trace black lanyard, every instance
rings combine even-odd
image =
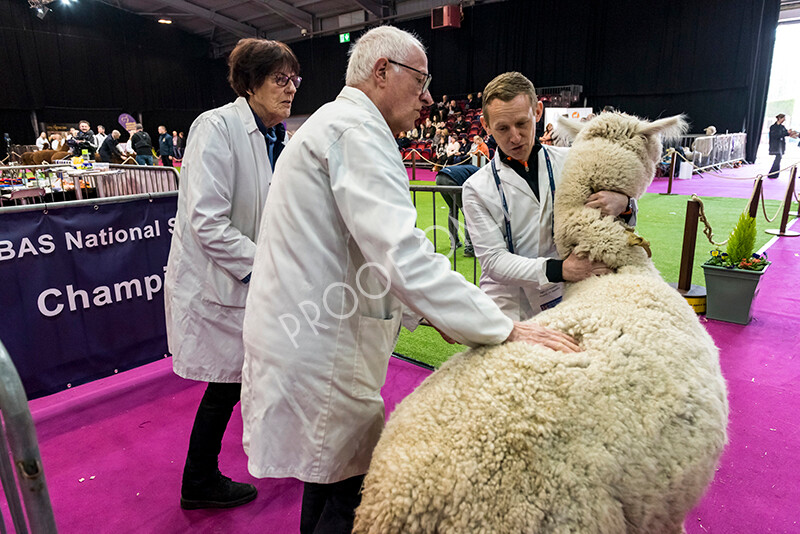
[[[501,186],[500,179],[496,168],[495,157],[491,162],[491,166],[495,182],[502,204],[504,221],[506,230],[505,235],[509,252],[515,253],[512,236],[510,218],[510,213],[504,192]],[[555,185],[551,162],[547,150],[542,147],[546,162],[552,200],[554,204]],[[553,230],[553,216],[551,213],[551,233]],[[538,180],[538,175],[534,178]]]

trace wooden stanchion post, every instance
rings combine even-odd
[[[672,159],[671,159],[669,175],[667,193],[660,193],[663,195],[672,195],[672,187],[678,160],[678,154],[675,150],[672,155]]]
[[[794,184],[797,172],[797,168],[796,166],[791,169],[790,179],[788,184],[784,201],[784,207],[781,219],[780,227],[778,230],[772,229],[767,229],[766,233],[783,237],[795,237],[800,236],[800,232],[793,231],[789,231],[786,229],[788,221],[790,208],[794,193]]]
[[[687,203],[681,259],[678,285],[670,284],[678,290],[692,307],[697,314],[706,312],[706,289],[701,286],[691,284],[696,244],[698,224],[700,209],[700,202],[690,199]]]
[[[412,150],[412,180],[416,180],[416,161],[417,153],[415,149],[413,152]]]
[[[748,212],[750,217],[755,218],[757,215],[759,202],[761,195],[763,183],[763,176],[758,176],[755,186],[748,205]]]

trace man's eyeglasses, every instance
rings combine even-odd
[[[423,72],[417,69],[396,61],[387,58],[387,62],[397,65],[415,72],[425,77],[422,82],[421,94],[424,94],[428,89],[430,85],[432,78],[432,74]]]
[[[285,87],[291,79],[295,89],[298,89],[301,83],[302,79],[301,77],[297,75],[289,76],[283,73],[278,72],[273,74],[273,78],[276,85],[280,87]]]

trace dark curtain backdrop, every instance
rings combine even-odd
[[[464,94],[481,90],[492,77],[507,70],[520,70],[538,86],[582,84],[588,105],[598,109],[607,104],[651,119],[686,112],[696,133],[713,124],[719,133],[744,131],[750,132],[747,157],[753,161],[762,125],[780,0],[656,0],[645,2],[637,0],[513,0],[466,8],[462,28],[431,30],[428,18],[397,24],[418,34],[428,49],[429,68],[434,77],[431,89],[436,99],[443,93]],[[294,113],[309,113],[336,96],[343,83],[347,48],[332,36],[291,44],[303,66],[304,84],[295,101]]]
[[[39,122],[66,123],[87,119],[94,126],[99,123],[108,129],[120,128],[116,118],[123,112],[138,117],[141,112],[145,129],[157,137],[157,125],[163,123],[171,130],[187,130],[198,113],[232,100],[235,96],[227,84],[225,60],[210,60],[208,43],[202,39],[147,19],[98,2],[83,1],[71,6],[56,2],[49,5],[54,10],[40,21],[24,0],[0,0],[0,133],[9,132],[14,143],[31,144],[36,140],[29,114],[35,110]]]
[[[479,90],[497,73],[519,69],[539,86],[581,84],[588,104],[596,108],[608,105],[649,118],[687,113],[695,133],[712,124],[720,131],[748,131],[748,160],[754,158],[764,112],[780,0],[655,0],[644,2],[637,0],[513,0],[466,8],[462,28],[431,30],[429,17],[398,24],[417,33],[428,48],[435,98],[443,93],[462,94]],[[115,123],[118,113],[142,114],[146,128],[152,132],[162,122],[171,130],[187,130],[193,118],[202,111],[230,101],[234,96],[225,80],[225,61],[207,59],[208,45],[200,39],[97,2],[83,2],[71,8],[58,3],[44,20],[37,19],[23,0],[0,0],[0,132],[10,131],[15,141],[34,141],[30,119],[18,120],[35,109],[40,121],[63,122],[86,118],[93,123]],[[303,85],[295,100],[294,114],[307,114],[336,97],[344,82],[348,45],[339,44],[337,35],[291,43],[302,64]]]

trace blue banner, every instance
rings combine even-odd
[[[17,368],[30,398],[44,395],[162,358],[167,352],[163,292],[163,282],[177,202],[176,195],[149,199],[24,212],[0,213],[0,309],[2,313],[0,336]]]

